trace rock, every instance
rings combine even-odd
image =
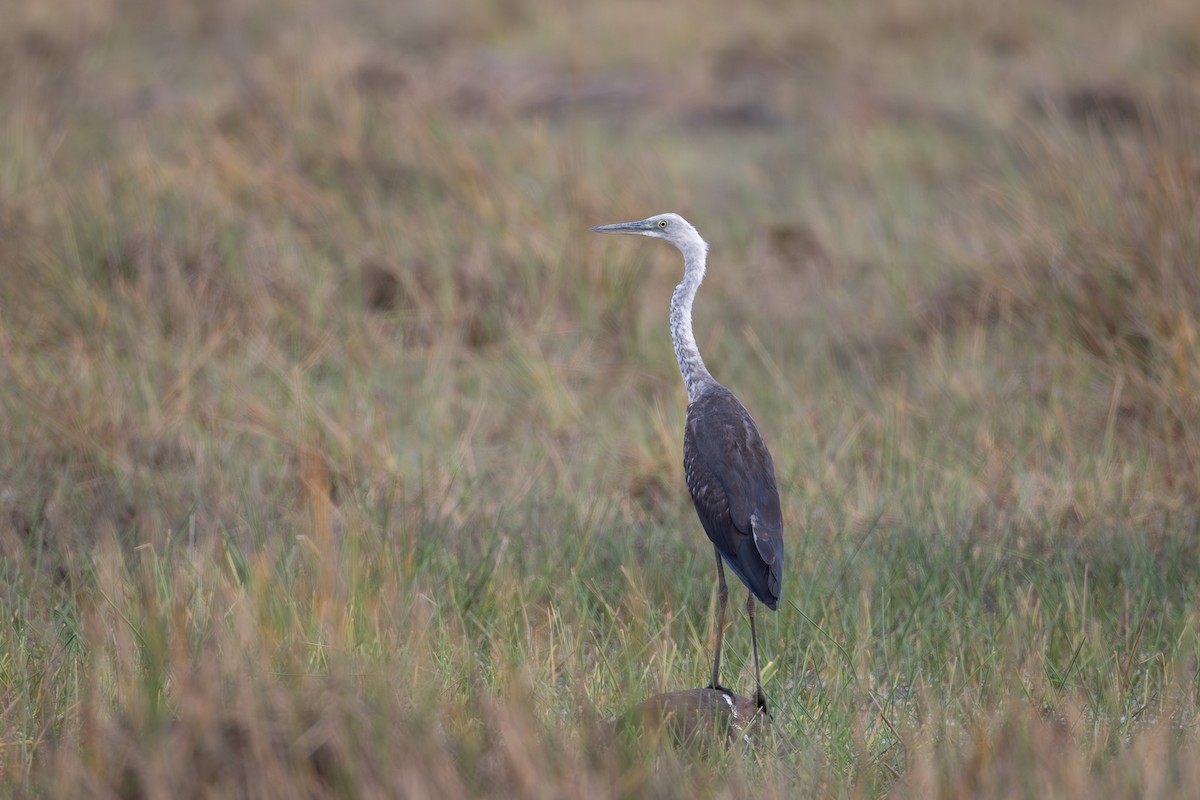
[[[728,748],[740,743],[744,747],[752,746],[756,734],[770,721],[759,710],[753,699],[705,687],[659,694],[648,699],[619,718],[616,724],[619,733],[636,736],[642,742],[657,742],[665,738],[677,746],[686,749],[707,749],[717,745]]]

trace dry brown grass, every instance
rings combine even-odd
[[[1186,0],[1086,7],[915,0],[809,6],[615,3],[575,8],[531,0],[500,3],[50,2],[0,7],[0,651],[0,775],[13,794],[67,796],[874,796],[1185,795],[1195,783],[1200,359],[1199,11]],[[646,695],[699,682],[714,632],[710,560],[681,487],[677,440],[684,407],[663,318],[679,264],[672,251],[587,239],[587,227],[670,209],[692,218],[714,246],[695,328],[711,368],[756,412],[777,457],[787,521],[790,606],[764,624],[767,691],[777,706],[775,737],[753,756],[648,751],[611,734],[609,721]],[[730,629],[730,681],[748,677],[743,630]]]

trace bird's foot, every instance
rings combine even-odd
[[[758,713],[768,722],[774,721],[768,710],[765,696],[761,689],[756,692],[756,704],[758,709]]]
[[[735,697],[733,691],[726,687],[719,684],[720,683],[712,682],[707,688],[724,694],[730,697]]]

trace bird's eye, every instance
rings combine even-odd
[[[661,229],[665,229],[667,226],[667,222],[664,220],[660,220],[658,223],[658,227]]]

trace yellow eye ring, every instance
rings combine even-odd
[[[665,229],[668,223],[664,220],[660,220],[658,223],[658,227],[661,229]]]

